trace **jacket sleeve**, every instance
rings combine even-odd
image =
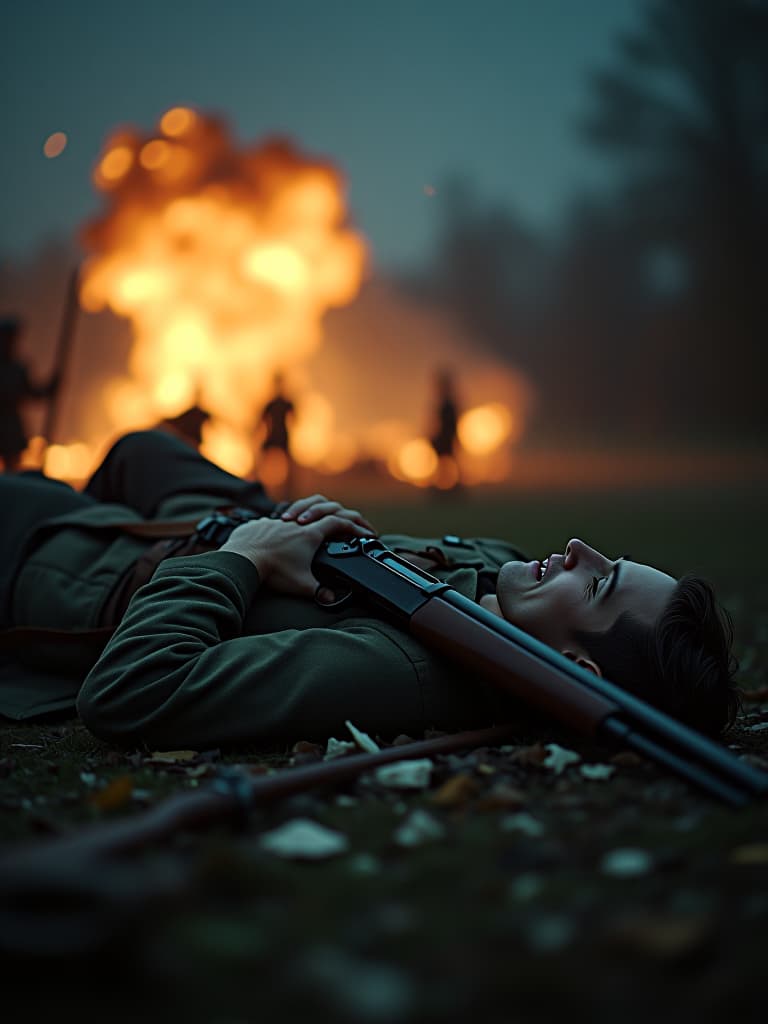
[[[77,700],[78,715],[93,734],[111,743],[204,749],[227,745],[347,736],[345,719],[374,735],[418,734],[425,728],[420,665],[383,624],[365,618],[344,620],[328,628],[291,629],[241,636],[245,615],[260,584],[257,570],[239,554],[218,551],[200,555],[168,559],[133,597],[124,618],[84,682]]]

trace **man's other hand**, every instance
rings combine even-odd
[[[323,514],[321,518],[305,525],[290,521],[262,519],[246,522],[235,528],[220,550],[233,552],[249,559],[258,571],[261,581],[279,592],[309,597],[314,595],[319,585],[311,570],[312,559],[322,543],[334,536],[353,536],[370,537],[375,532],[367,526],[340,514]]]
[[[371,523],[357,510],[344,507],[338,502],[318,493],[308,497],[298,499],[286,508],[281,515],[282,521],[294,521],[302,525],[308,525],[330,515],[338,516],[356,525],[364,527],[372,533],[377,533]]]

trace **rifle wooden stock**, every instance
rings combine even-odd
[[[618,707],[607,699],[577,686],[568,685],[570,680],[558,677],[551,667],[514,648],[507,639],[465,611],[438,595],[428,601],[410,617],[410,631],[427,646],[436,649],[546,714],[563,720],[581,733],[596,733],[606,717],[619,711]]]

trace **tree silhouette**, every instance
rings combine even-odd
[[[668,368],[677,386],[679,406],[707,420],[718,409],[737,433],[766,429],[761,377],[767,323],[763,250],[768,220],[768,4],[763,0],[648,0],[641,28],[618,39],[615,64],[591,75],[591,108],[582,125],[586,139],[616,161],[629,230],[645,243],[649,253],[662,248],[675,253],[685,269],[687,287],[675,314]]]

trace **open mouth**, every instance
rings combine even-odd
[[[548,568],[549,562],[549,558],[546,558],[539,564],[538,581],[541,582],[546,574]]]

